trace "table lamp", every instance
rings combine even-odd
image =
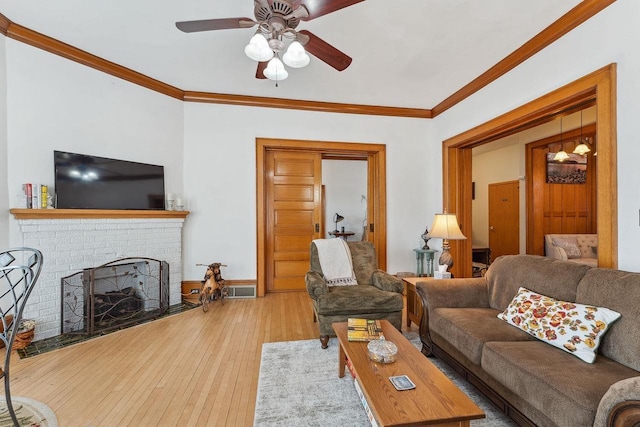
[[[454,263],[453,258],[449,251],[449,240],[462,240],[467,238],[462,233],[457,222],[455,214],[449,214],[445,211],[441,214],[436,214],[430,231],[426,236],[430,238],[439,238],[443,239],[442,253],[439,259],[439,265],[447,265],[447,270],[450,270]]]
[[[339,232],[338,231],[337,223],[342,221],[345,218],[337,213],[335,213],[333,220],[335,224],[335,232]]]

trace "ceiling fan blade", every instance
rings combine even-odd
[[[302,5],[307,9],[309,15],[308,17],[300,18],[304,21],[308,21],[319,17],[356,4],[365,0],[302,0],[297,2],[297,4]]]
[[[306,51],[329,65],[339,71],[342,71],[348,67],[352,62],[352,58],[347,55],[313,34],[306,30],[302,30],[298,33],[310,38],[304,47]]]
[[[258,64],[256,72],[256,78],[259,79],[266,79],[266,77],[263,73],[268,64],[268,61],[264,61],[262,62],[258,62]]]
[[[228,18],[218,19],[200,20],[176,22],[176,27],[180,30],[187,33],[204,31],[219,30],[242,28],[250,28],[257,24],[254,20],[244,17],[238,18]]]

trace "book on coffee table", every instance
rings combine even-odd
[[[348,341],[368,341],[378,339],[382,336],[382,328],[379,320],[364,319],[356,318],[348,318]]]

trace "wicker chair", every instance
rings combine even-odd
[[[327,286],[320,264],[316,245],[312,242],[310,257],[310,270],[305,277],[306,287],[313,303],[314,314],[319,326],[321,345],[323,349],[327,348],[329,337],[335,335],[331,324],[335,322],[345,322],[350,317],[372,319],[389,320],[399,331],[401,327],[404,286],[402,280],[383,271],[378,269],[374,245],[368,241],[347,242],[351,253],[354,273],[358,284],[350,286]]]
[[[41,272],[43,259],[42,253],[38,250],[27,248],[16,248],[0,252],[0,316],[1,324],[0,339],[5,348],[4,364],[0,369],[0,378],[4,379],[5,396],[9,413],[15,426],[19,425],[11,400],[10,387],[10,361],[16,337],[21,324],[23,311],[28,298]]]

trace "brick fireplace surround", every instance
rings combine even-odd
[[[35,341],[60,334],[61,308],[61,278],[90,267],[95,267],[123,257],[148,257],[168,261],[170,270],[169,295],[169,305],[181,303],[182,253],[182,228],[188,212],[166,211],[87,211],[47,209],[39,210],[12,209],[11,212],[17,220],[22,238],[22,246],[32,247],[42,251],[44,260],[43,270],[25,308],[24,318],[36,319]]]

